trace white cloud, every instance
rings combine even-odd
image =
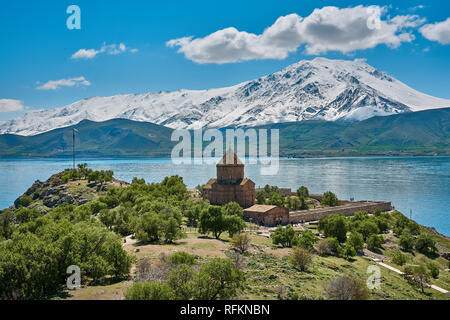
[[[432,24],[428,24],[424,26],[419,30],[424,37],[431,41],[435,41],[440,43],[444,45],[449,44],[450,44],[450,18],[448,18],[445,21]]]
[[[98,49],[81,49],[74,53],[71,57],[71,59],[92,59],[98,55],[103,53],[111,55],[117,55],[126,52],[134,53],[138,52],[138,49],[134,48],[127,48],[125,44],[121,43],[119,44],[113,44],[109,45],[103,44],[101,48],[97,50]]]
[[[409,8],[409,11],[414,12],[418,11],[419,10],[423,9],[426,7],[423,5],[419,5]]]
[[[70,78],[57,80],[53,80],[49,81],[42,85],[36,88],[39,90],[56,90],[60,88],[60,87],[89,86],[92,84],[82,76],[80,77]]]
[[[263,33],[259,35],[238,30],[232,27],[217,31],[202,38],[186,37],[170,40],[165,44],[170,47],[178,47],[178,52],[184,54],[186,58],[199,63],[215,63],[219,64],[259,59],[283,59],[303,45],[307,54],[317,55],[331,51],[346,53],[372,48],[384,44],[392,48],[396,48],[404,42],[410,42],[414,40],[414,36],[409,28],[416,28],[426,21],[415,15],[409,15],[390,17],[384,20],[380,18],[387,12],[387,7],[372,6],[366,7],[361,5],[351,8],[325,7],[321,9],[316,9],[307,17],[303,18],[296,14],[279,17],[274,24],[265,29]]]
[[[0,99],[0,112],[8,112],[21,111],[25,109],[25,106],[23,105],[23,101],[12,99]]]
[[[95,56],[100,52],[94,49],[81,49],[79,50],[70,57],[73,59],[91,59],[95,57]]]

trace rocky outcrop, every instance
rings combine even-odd
[[[67,182],[61,179],[64,172],[60,172],[51,176],[49,179],[44,182],[37,180],[33,184],[24,194],[26,196],[31,197],[33,201],[31,205],[41,211],[45,211],[49,208],[54,208],[64,203],[76,205],[81,205],[88,202],[98,194],[100,186],[94,183],[89,183],[85,180]],[[114,179],[112,182],[101,185],[101,191],[107,191],[111,186],[116,184],[120,185],[124,184]],[[21,202],[19,197],[15,202],[15,206],[17,209]],[[37,203],[40,205],[35,205]]]

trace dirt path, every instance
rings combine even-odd
[[[382,262],[377,262],[375,261],[377,264],[386,268],[401,275],[405,274],[401,271],[393,267]],[[432,289],[436,290],[444,294],[448,294],[450,292],[442,288],[432,284],[430,285],[429,285]]]

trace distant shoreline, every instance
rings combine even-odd
[[[354,159],[387,159],[424,158],[450,158],[450,155],[366,155],[344,156],[333,156],[328,156],[290,156],[292,157],[285,156],[281,156],[278,158],[282,160],[303,159]],[[122,156],[118,157],[112,156],[98,156],[92,157],[83,156],[75,158],[77,162],[85,160],[154,160],[170,160],[171,156],[163,157],[137,156],[132,156],[128,157]],[[25,157],[21,158],[0,158],[0,161],[39,161],[37,160],[48,161],[52,160],[61,161],[72,161],[72,157]]]

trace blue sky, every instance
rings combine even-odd
[[[62,106],[87,97],[165,90],[202,89],[232,85],[277,71],[300,60],[322,56],[335,59],[365,58],[369,64],[386,72],[416,89],[431,95],[450,99],[450,23],[444,23],[450,16],[450,3],[441,1],[397,1],[393,2],[268,0],[214,1],[22,1],[0,2],[0,121],[14,118],[31,109],[45,109]],[[338,43],[321,35],[315,38],[306,33],[300,34],[297,47],[292,34],[278,33],[276,28],[267,46],[255,50],[259,40],[254,40],[281,17],[280,23],[286,21],[296,23],[310,16],[316,10],[331,5],[340,9],[376,5],[381,8],[381,20],[401,24],[396,16],[408,17],[386,42],[402,40],[396,45],[360,38],[353,50],[344,43]],[[230,52],[210,44],[225,35],[219,32],[214,38],[207,36],[229,27],[237,29],[231,33],[245,42],[245,48]],[[67,7],[73,3],[81,8],[81,30],[70,30],[66,27]],[[168,47],[167,41],[192,36],[195,41],[189,40]],[[89,58],[80,49],[95,55]],[[424,26],[429,26],[426,33],[421,31]],[[354,37],[361,37],[356,29]],[[73,58],[78,51],[81,58]],[[346,22],[335,20],[338,25]],[[338,18],[345,20],[345,14]],[[376,41],[385,33],[381,32]]]

